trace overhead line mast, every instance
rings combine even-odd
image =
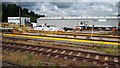
[[[19,14],[20,26],[21,24],[21,15],[20,4],[20,0],[19,1]]]

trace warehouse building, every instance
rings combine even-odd
[[[30,18],[28,17],[20,17],[22,18],[18,17],[8,17],[8,23],[11,23],[20,24],[20,18],[21,20],[21,25],[25,25],[25,24],[30,22]]]
[[[42,24],[55,25],[57,27],[62,28],[66,27],[67,28],[73,28],[77,26],[82,27],[89,27],[87,28],[92,27],[93,27],[93,26],[97,28],[108,28],[117,27],[118,25],[118,17],[40,17],[42,18],[38,18],[37,21],[37,25],[44,25]]]

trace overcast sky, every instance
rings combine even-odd
[[[107,2],[86,2],[88,1],[84,2],[78,2],[73,1],[69,2],[22,2],[20,3],[23,8],[28,8],[28,9],[33,11],[38,14],[43,14],[49,17],[53,17],[58,16],[56,17],[67,16],[117,16],[118,14],[118,10],[120,7],[118,7],[118,2],[114,1],[109,2],[105,1]],[[13,4],[14,3],[18,5],[18,2],[12,2]],[[12,3],[10,2],[9,2],[6,3]]]

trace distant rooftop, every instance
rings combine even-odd
[[[100,19],[98,18],[103,19],[105,18],[108,19],[106,18],[111,19],[116,19],[120,18],[120,17],[112,16],[102,16],[104,17],[100,16],[96,17],[98,16],[92,16],[84,17],[86,16],[82,17],[41,17],[37,19],[98,19],[96,18]]]

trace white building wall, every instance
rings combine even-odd
[[[78,25],[80,24],[76,21],[78,20],[58,20],[60,19],[56,20],[52,20],[48,19],[50,20],[37,20],[37,25],[41,25],[47,23],[45,24],[51,25],[55,25],[57,27],[64,28],[62,27],[67,27],[71,28],[72,27],[73,29],[74,25]]]
[[[61,17],[61,19],[51,18],[38,18],[37,21],[37,25],[41,25],[47,23],[45,24],[51,25],[55,25],[57,27],[63,28],[64,27],[73,28],[76,24],[76,26],[80,26],[81,21],[82,23],[86,22],[84,23],[87,24],[89,26],[95,25],[97,27],[106,27],[104,26],[109,27],[113,27],[118,26],[118,20],[115,16],[114,18],[110,17],[105,17],[107,18],[99,17],[101,18],[97,17],[90,18],[86,17],[85,18],[81,17],[83,18],[79,17],[80,18],[66,18],[62,19]]]
[[[20,17],[8,17],[8,23],[11,23],[20,24]],[[26,20],[26,21],[30,22],[30,18],[28,17],[21,17],[21,25],[25,25],[25,18]]]
[[[8,23],[16,23],[16,24],[20,23],[19,19],[21,18],[17,17],[8,17]]]
[[[104,21],[95,21],[87,22],[87,24],[91,26],[91,25],[100,26],[102,27],[103,26],[109,27],[107,26],[113,27],[118,26],[118,20],[117,19],[115,20],[116,19],[112,20],[114,19],[110,20],[110,18],[108,22],[108,20]]]

